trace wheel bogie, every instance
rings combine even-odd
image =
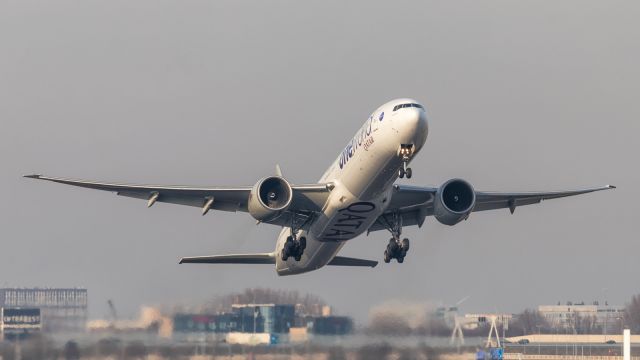
[[[282,250],[282,260],[287,261],[290,257],[295,259],[295,261],[300,261],[305,250],[307,241],[306,237],[302,236],[298,238],[293,234],[287,237]]]
[[[408,251],[410,246],[410,242],[408,238],[405,238],[401,240],[392,238],[389,242],[385,251],[384,252],[384,262],[389,263],[392,259],[396,259],[399,263],[403,263]]]

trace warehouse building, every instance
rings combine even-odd
[[[568,302],[564,305],[540,305],[538,308],[539,313],[544,316],[551,327],[561,329],[574,329],[586,321],[590,321],[596,326],[603,329],[605,333],[617,327],[619,330],[621,322],[624,318],[625,308],[622,306],[601,305],[595,301],[591,304],[586,304],[583,302],[578,303]]]
[[[238,327],[237,331],[242,332],[265,333],[287,333],[294,323],[295,313],[295,305],[271,304],[234,304],[231,311],[238,316]]]
[[[296,306],[287,304],[232,304],[231,312],[216,314],[176,314],[173,319],[173,325],[174,337],[181,338],[195,338],[199,335],[202,339],[215,338],[215,334],[236,333],[277,334],[289,334],[291,328],[304,329],[306,333],[321,335],[343,335],[353,332],[353,321],[350,317],[334,316],[320,316],[302,315],[296,312]],[[323,313],[330,314],[329,309]]]

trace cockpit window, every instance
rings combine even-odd
[[[401,104],[394,106],[393,111],[395,111],[402,108],[408,108],[413,107],[417,108],[424,109],[422,105],[415,103],[408,103],[404,104]]]

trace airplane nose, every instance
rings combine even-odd
[[[428,130],[428,125],[427,118],[425,110],[416,108],[411,110],[411,114],[408,114],[407,119],[410,126],[416,133],[426,133]]]
[[[426,140],[428,132],[428,122],[425,110],[417,108],[414,108],[407,112],[405,120],[405,126],[408,131],[408,135],[413,141],[419,149],[423,145]]]

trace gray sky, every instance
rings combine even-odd
[[[133,315],[141,304],[199,303],[214,295],[256,286],[286,288],[319,294],[341,311],[365,319],[370,306],[393,299],[452,303],[470,294],[463,311],[515,311],[541,303],[598,298],[621,304],[637,292],[640,246],[637,227],[640,186],[639,152],[640,36],[638,2],[569,1],[425,2],[330,2],[150,1],[0,1],[0,286],[88,286],[92,318],[105,315],[110,297],[124,315]],[[315,182],[373,110],[389,99],[415,97],[429,108],[430,138],[414,165],[412,184],[435,185],[453,177],[464,177],[480,190],[550,190],[616,184],[617,190],[519,208],[512,217],[507,210],[473,214],[468,221],[449,228],[430,218],[422,229],[404,229],[413,244],[405,264],[381,264],[375,269],[326,268],[306,275],[279,278],[271,266],[178,266],[178,256],[271,251],[279,228],[256,224],[249,215],[213,212],[203,218],[195,208],[159,204],[148,210],[144,202],[107,193],[21,179],[27,173],[114,181],[204,185],[248,185],[271,173],[278,162],[291,182]],[[380,260],[389,235],[381,232],[352,240],[342,254]]]

